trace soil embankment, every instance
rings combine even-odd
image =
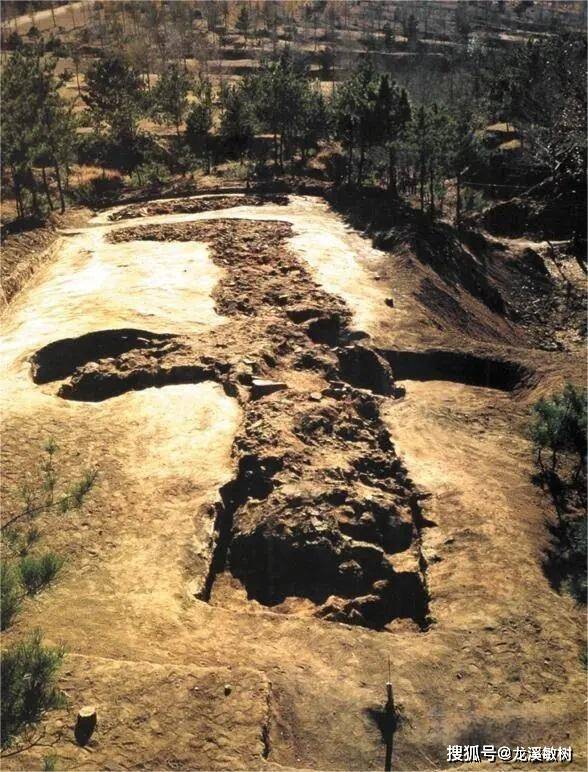
[[[63,215],[52,214],[45,223],[41,224],[35,221],[20,225],[20,230],[13,230],[9,225],[2,227],[2,260],[0,266],[0,281],[1,285],[0,308],[5,307],[18,293],[43,263],[50,259],[57,252],[60,229],[85,222],[90,214],[88,210],[78,209]]]

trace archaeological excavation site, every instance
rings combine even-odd
[[[586,258],[585,3],[419,0],[266,0],[2,1],[1,369],[2,426],[0,766],[5,770],[425,771],[436,770],[586,770]]]
[[[570,357],[519,345],[517,327],[472,295],[463,298],[473,323],[493,333],[468,344],[434,301],[443,283],[432,269],[377,250],[320,198],[296,195],[273,197],[216,194],[105,210],[76,230],[63,230],[52,258],[7,308],[4,332],[4,474],[8,489],[40,458],[48,437],[60,447],[56,463],[96,468],[98,477],[81,510],[64,514],[46,539],[68,559],[56,583],[25,606],[17,626],[42,627],[46,637],[67,647],[61,679],[69,707],[48,713],[42,728],[69,768],[285,769],[381,769],[389,743],[407,770],[442,766],[446,745],[472,737],[502,745],[581,736],[571,719],[583,694],[578,641],[568,631],[579,622],[572,602],[551,589],[542,567],[547,505],[533,483],[528,440],[520,427],[534,394],[570,366]],[[97,706],[97,732],[83,748],[72,742],[75,711],[87,702]],[[5,762],[9,768],[33,768],[46,750],[37,746]],[[387,682],[391,681],[397,717],[393,732],[386,720]]]

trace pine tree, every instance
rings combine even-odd
[[[483,149],[474,129],[473,117],[471,112],[463,105],[457,112],[457,116],[450,122],[449,131],[448,162],[449,173],[456,179],[455,226],[460,229],[462,221],[462,185],[464,176],[470,166],[480,160],[483,154]]]
[[[248,39],[248,34],[250,25],[250,21],[249,12],[247,8],[247,5],[243,5],[240,10],[236,23],[236,29],[243,34],[246,43]]]
[[[335,103],[335,116],[336,132],[348,154],[347,163],[347,178],[349,185],[352,180],[355,151],[359,151],[357,170],[357,184],[361,185],[364,177],[366,154],[371,146],[377,143],[381,136],[380,116],[378,110],[378,90],[379,84],[370,60],[366,58],[361,60],[355,74],[343,84],[336,94]]]
[[[376,108],[378,115],[378,124],[382,133],[382,143],[388,150],[388,189],[392,197],[396,198],[398,194],[397,185],[397,164],[396,160],[399,144],[405,136],[407,127],[411,119],[411,107],[406,90],[398,86],[395,82],[391,82],[388,75],[383,75],[380,79]]]
[[[207,79],[200,79],[195,86],[194,91],[196,98],[188,114],[186,122],[186,139],[192,150],[198,156],[202,156],[206,159],[207,173],[211,173],[211,155],[210,134],[213,123],[212,112],[213,106],[211,82]]]
[[[425,207],[425,188],[428,162],[429,160],[431,140],[431,130],[428,110],[422,104],[416,112],[411,128],[411,140],[416,154],[418,166],[420,210],[423,214]]]
[[[306,70],[294,61],[287,47],[277,61],[264,62],[258,72],[246,81],[245,88],[253,104],[257,119],[262,126],[273,135],[274,165],[282,171],[284,167],[284,156],[291,157],[300,124],[303,119],[303,109],[307,85]]]
[[[100,132],[106,128],[116,142],[135,141],[138,121],[144,111],[143,84],[138,73],[119,54],[110,54],[91,65],[86,74],[84,92],[81,96],[89,109],[96,130]]]
[[[40,215],[40,205],[33,167],[39,163],[42,167],[45,193],[49,204],[51,199],[45,169],[49,165],[54,171],[59,192],[61,212],[65,210],[61,170],[66,166],[75,145],[75,129],[70,105],[64,101],[59,92],[61,81],[55,74],[57,60],[52,56],[44,55],[42,47],[36,46],[14,52],[9,59],[3,73],[4,120],[2,135],[2,167],[9,172],[12,179],[18,215],[22,217],[26,212],[24,190],[29,189],[32,203],[31,207],[34,215]]]
[[[248,148],[254,135],[256,126],[254,111],[249,88],[246,81],[238,84],[225,85],[220,92],[221,119],[220,124],[220,134],[227,146],[229,152],[237,152],[241,158]]]
[[[167,66],[151,93],[152,113],[156,121],[163,124],[170,124],[175,127],[178,138],[181,136],[180,129],[188,108],[188,93],[192,87],[192,79],[186,71],[181,70],[177,63],[173,62]]]
[[[393,31],[391,26],[389,22],[385,22],[382,29],[384,34],[384,47],[386,51],[391,51],[393,47],[394,39]]]

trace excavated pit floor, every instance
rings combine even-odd
[[[26,606],[10,637],[40,625],[51,642],[63,641],[70,651],[62,681],[70,700],[69,708],[52,714],[42,725],[65,768],[128,767],[237,769],[274,767],[328,769],[382,769],[385,747],[378,723],[390,656],[396,698],[409,720],[395,736],[394,766],[405,769],[445,767],[446,746],[475,731],[489,744],[576,744],[575,768],[582,769],[583,728],[575,723],[583,681],[576,642],[564,631],[578,624],[572,605],[549,590],[540,568],[544,508],[529,482],[528,441],[511,435],[512,400],[508,392],[437,381],[408,381],[405,400],[364,333],[384,351],[391,326],[410,317],[405,303],[392,309],[379,270],[383,257],[315,198],[291,197],[290,203],[257,204],[213,212],[150,215],[119,222],[102,213],[87,229],[64,236],[56,260],[42,269],[5,313],[2,345],[5,497],[8,503],[49,435],[57,440],[66,475],[92,463],[100,468],[99,482],[82,515],[66,517],[57,533],[41,522],[47,543],[69,557],[58,583]],[[255,225],[222,226],[231,219],[266,223],[268,245],[278,222],[289,224],[275,244],[283,253],[276,275],[254,261]],[[78,706],[96,702],[101,726],[86,751],[69,740]],[[74,340],[56,349],[61,355],[88,333],[106,333],[99,346],[55,369],[50,344]],[[303,548],[311,571],[327,559],[311,591],[284,568]],[[46,747],[6,760],[6,768],[37,768]],[[255,396],[252,383],[254,378],[284,381],[288,389]],[[125,228],[171,229],[156,239],[126,240]],[[136,330],[146,343],[128,350],[119,330]],[[246,302],[258,283],[263,314],[252,313]],[[44,375],[33,382],[30,359],[40,352]],[[396,515],[392,529],[379,520],[393,505]],[[221,238],[239,249],[223,256]],[[185,230],[192,223],[203,229],[198,239]],[[305,508],[314,510],[308,530]]]

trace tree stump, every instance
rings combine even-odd
[[[95,706],[84,706],[79,710],[74,733],[77,743],[82,746],[87,744],[95,729],[97,722],[97,714]]]

